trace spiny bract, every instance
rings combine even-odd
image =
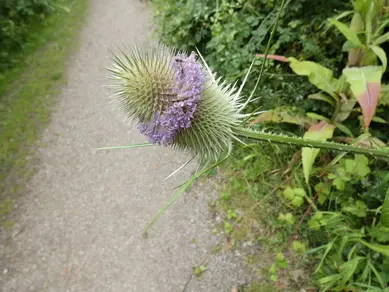
[[[206,65],[200,62],[195,53],[188,55],[177,51],[160,44],[159,46],[145,48],[133,47],[127,52],[121,51],[119,55],[114,55],[114,64],[110,71],[117,82],[114,86],[117,90],[114,95],[114,102],[118,110],[123,114],[126,119],[136,120],[139,130],[148,137],[150,142],[189,151],[204,161],[213,161],[218,159],[223,152],[231,150],[235,136],[232,130],[241,123],[244,116],[238,112],[242,106],[239,101],[239,95],[233,86],[227,85],[216,78]]]

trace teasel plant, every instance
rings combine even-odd
[[[109,70],[113,88],[112,101],[115,107],[126,120],[134,121],[137,125],[138,130],[148,138],[149,143],[99,148],[104,150],[112,149],[143,147],[158,145],[169,147],[190,153],[191,159],[177,170],[172,175],[187,165],[196,157],[199,162],[198,171],[187,181],[181,185],[169,200],[157,213],[145,230],[145,235],[161,215],[197,180],[225,161],[230,155],[234,145],[256,142],[275,143],[330,150],[346,153],[354,153],[365,154],[377,157],[389,158],[389,150],[385,148],[364,148],[358,146],[273,133],[263,130],[256,130],[250,127],[248,121],[256,112],[246,113],[248,107],[251,103],[264,71],[268,52],[285,1],[283,1],[278,12],[265,52],[265,58],[254,88],[249,96],[245,98],[241,94],[255,61],[253,61],[239,87],[227,83],[210,69],[199,51],[188,54],[160,44],[148,47],[142,46],[135,46],[113,54],[113,65]]]

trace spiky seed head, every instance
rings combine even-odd
[[[188,55],[177,51],[160,44],[155,47],[142,48],[134,47],[126,52],[121,52],[113,58],[114,64],[110,70],[112,78],[118,81],[115,86],[117,89],[114,95],[114,99],[117,109],[123,114],[126,119],[134,119],[138,124],[138,129],[149,138],[150,142],[189,151],[197,155],[204,161],[212,161],[218,159],[223,152],[231,149],[234,136],[233,129],[241,122],[243,115],[239,113],[240,104],[238,95],[233,87],[224,83],[213,74],[206,65],[198,60],[195,53]]]

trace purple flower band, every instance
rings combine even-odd
[[[148,136],[150,142],[155,144],[166,145],[172,143],[175,137],[181,129],[189,128],[197,107],[197,103],[201,98],[202,93],[204,89],[204,83],[206,80],[206,76],[200,64],[196,62],[196,56],[194,52],[189,56],[181,54],[174,56],[172,62],[172,67],[175,72],[174,84],[172,84],[172,90],[174,94],[172,98],[170,106],[161,113],[155,113],[153,120],[149,122],[139,124],[138,128],[142,134]]]

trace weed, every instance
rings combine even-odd
[[[208,267],[205,265],[199,265],[201,266],[197,266],[193,267],[193,271],[194,275],[198,277],[202,275],[207,269],[208,271]]]

